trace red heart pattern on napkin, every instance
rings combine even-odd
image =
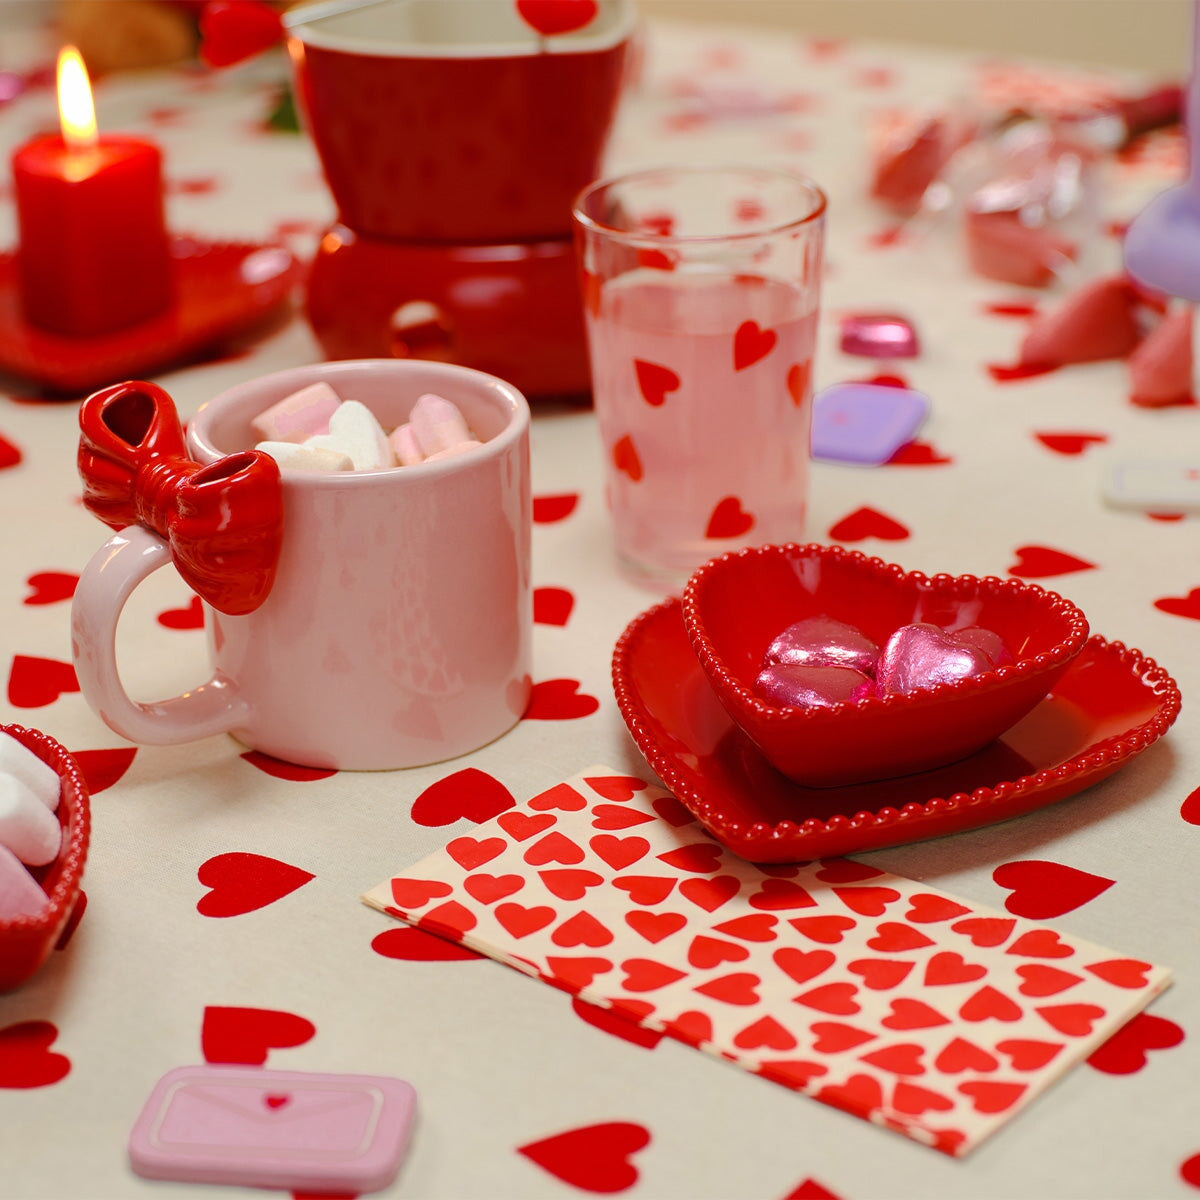
[[[735,858],[692,821],[648,820],[620,828],[613,812],[652,818],[668,794],[598,766],[536,795],[367,893],[369,905],[572,992],[578,1000],[621,1015],[646,1030],[705,1047],[783,1086],[803,1091],[949,1154],[966,1153],[1061,1073],[1094,1052],[1167,984],[1167,971],[1039,926],[1019,911],[1009,917],[845,859],[763,869]],[[1041,910],[1060,887],[1073,907],[1098,894],[1111,882],[1057,863],[1006,863],[996,882],[1010,884],[1019,909]],[[536,1152],[566,1170],[551,1139]]]

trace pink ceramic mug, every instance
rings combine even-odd
[[[342,769],[390,769],[424,765],[466,754],[499,737],[519,720],[530,695],[532,620],[530,553],[529,409],[521,393],[498,378],[454,365],[420,361],[361,360],[312,365],[271,374],[234,387],[205,404],[188,425],[188,452],[203,464],[254,446],[250,420],[284,396],[317,381],[326,381],[344,398],[364,402],[387,430],[404,423],[419,394],[435,392],[456,404],[483,445],[457,457],[414,466],[341,474],[283,471],[283,539],[273,589],[258,609],[238,617],[204,607],[213,674],[207,682],[173,698],[149,704],[131,700],[120,681],[115,654],[116,625],[122,609],[139,582],[172,559],[166,541],[142,526],[130,526],[113,536],[85,567],[73,603],[73,653],[80,687],[87,702],[114,731],[135,742],[170,745],[227,731],[249,747],[297,764]]]
[[[421,241],[510,242],[570,235],[572,197],[597,175],[618,102],[634,19],[632,0],[597,0],[596,7],[574,5],[586,17],[579,29],[539,36],[514,0],[381,0],[290,28],[289,41],[300,107],[344,224],[359,234]]]

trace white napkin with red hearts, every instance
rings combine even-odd
[[[1170,971],[845,858],[794,866],[754,866],[716,844],[676,799],[659,787],[598,765],[519,804],[365,894],[366,903],[786,1086],[957,1157],[971,1150],[1146,1006],[1169,983]]]

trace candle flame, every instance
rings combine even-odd
[[[57,92],[62,134],[68,145],[78,148],[89,148],[95,146],[97,139],[97,127],[92,92],[86,68],[78,49],[68,45],[61,48],[57,62]]]

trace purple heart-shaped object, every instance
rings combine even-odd
[[[890,636],[878,661],[876,679],[878,693],[883,695],[908,693],[915,690],[953,683],[985,673],[996,665],[988,653],[975,644],[973,634],[964,639],[958,634],[948,632],[929,622],[904,625]]]
[[[768,646],[763,662],[764,667],[773,664],[787,664],[797,666],[846,668],[873,677],[879,652],[878,645],[853,626],[826,615],[818,615],[795,622],[778,635]]]
[[[774,704],[791,707],[831,707],[839,703],[856,701],[875,694],[875,686],[872,680],[857,670],[836,666],[812,666],[787,663],[773,663],[763,668],[755,680],[755,688],[763,698]]]

